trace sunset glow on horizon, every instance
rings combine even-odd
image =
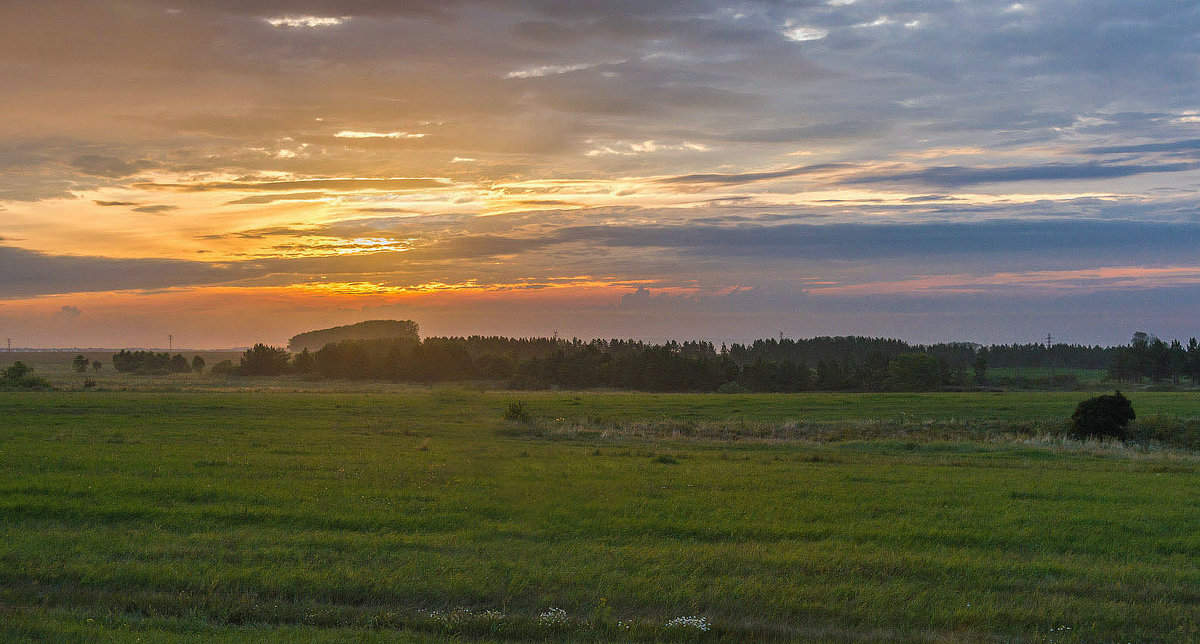
[[[743,340],[765,336],[870,335],[915,341],[1026,342],[1052,334],[1066,342],[1114,344],[1140,329],[1169,337],[1193,336],[1200,292],[1200,95],[1197,91],[1200,8],[1183,2],[915,2],[891,0],[772,2],[271,1],[267,2],[17,1],[0,5],[0,306],[0,336],[22,347],[141,346],[229,347],[284,340],[309,329],[381,318],[415,319],[425,335],[515,335]]]

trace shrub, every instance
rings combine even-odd
[[[50,384],[43,378],[31,375],[32,369],[23,362],[17,361],[0,372],[0,388],[35,389],[51,389]]]
[[[505,419],[510,421],[523,422],[529,422],[530,416],[523,401],[513,401],[508,403],[505,413]]]
[[[20,361],[16,361],[4,370],[0,375],[0,379],[13,382],[21,380],[31,372],[32,368]]]
[[[738,394],[749,393],[748,389],[740,383],[735,381],[727,381],[719,386],[716,391],[716,393],[723,394]]]
[[[214,364],[209,373],[216,375],[232,375],[237,370],[232,361],[227,359]]]
[[[1136,416],[1130,401],[1118,391],[1111,395],[1104,395],[1088,399],[1079,403],[1071,418],[1072,422],[1071,436],[1075,438],[1100,438],[1109,437],[1125,440],[1128,434],[1128,425]]]

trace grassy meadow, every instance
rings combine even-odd
[[[713,641],[1158,642],[1200,640],[1200,456],[1185,450],[1074,443],[1052,435],[1086,393],[710,395],[475,392],[441,389],[382,393],[142,392],[105,391],[0,393],[0,641],[174,642]],[[1140,418],[1200,418],[1200,396],[1194,393],[1130,393]]]

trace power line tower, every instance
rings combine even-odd
[[[1052,338],[1051,334],[1048,333],[1046,337],[1046,346],[1049,350],[1052,346]]]
[[[169,344],[169,351],[173,351],[173,334],[169,334],[168,336]]]

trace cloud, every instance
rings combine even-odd
[[[770,171],[730,174],[705,173],[684,175],[662,178],[657,181],[663,184],[720,184],[725,185],[740,184],[815,174],[844,168],[849,166],[839,163],[831,163],[793,167],[775,171]]]
[[[876,121],[842,121],[803,126],[746,130],[738,131],[724,136],[724,140],[746,143],[781,143],[824,142],[860,138],[870,135],[876,135],[886,130],[886,124]]]
[[[316,28],[337,26],[343,24],[349,20],[349,17],[336,17],[322,16],[303,15],[299,16],[285,16],[269,18],[264,19],[265,22],[274,27],[299,28]]]
[[[1106,146],[1086,148],[1081,151],[1088,154],[1124,154],[1154,152],[1191,152],[1200,151],[1200,139],[1189,139],[1176,141],[1142,144]]]
[[[83,313],[81,309],[77,307],[69,305],[64,305],[54,315],[55,318],[60,320],[71,321],[78,319]]]
[[[54,255],[13,247],[0,246],[0,264],[6,268],[0,272],[0,298],[21,298],[60,293],[119,290],[157,289],[178,286],[215,283],[236,279],[246,274],[245,267],[222,264],[209,264],[184,260],[158,259],[123,259],[89,256]]]
[[[387,132],[379,132],[343,130],[333,134],[337,138],[364,139],[374,138],[397,139],[416,139],[428,136],[426,133],[412,133],[399,131]]]
[[[141,206],[132,209],[133,211],[142,213],[153,214],[159,214],[174,211],[179,209],[179,207],[172,205],[156,204],[154,205]]]
[[[139,173],[147,169],[157,167],[157,163],[146,160],[138,160],[128,161],[108,156],[92,154],[86,154],[75,157],[71,162],[72,167],[85,174],[90,175],[111,178],[121,178]]]
[[[772,257],[819,260],[869,261],[890,258],[977,258],[1005,255],[1027,263],[1029,254],[1053,252],[1064,261],[1095,261],[1102,257],[1122,256],[1147,262],[1188,253],[1190,248],[1200,247],[1200,224],[1111,221],[997,221],[974,223],[872,224],[803,224],[723,226],[571,226],[555,232],[552,237],[559,243],[584,242],[594,247],[669,248],[704,257]]]
[[[259,195],[254,195],[227,202],[226,205],[256,205],[267,204],[282,201],[300,201],[319,200],[328,196],[328,193],[322,192],[304,192],[300,193],[290,193]]]
[[[1159,164],[1107,164],[1092,162],[1088,163],[1065,163],[1019,166],[987,167],[940,166],[911,171],[868,173],[840,180],[842,185],[854,185],[878,183],[906,183],[930,185],[948,188],[963,187],[982,184],[1029,181],[1051,181],[1111,179],[1145,174],[1181,172],[1200,169],[1200,163],[1186,162]]]
[[[93,200],[93,203],[99,206],[106,207],[128,207],[140,205],[140,202],[122,201]]]
[[[446,187],[451,184],[444,179],[430,178],[402,178],[384,179],[354,178],[352,179],[315,179],[280,181],[247,181],[184,183],[138,183],[134,187],[149,189],[168,189],[186,192],[235,191],[243,190],[254,191],[319,189],[337,191],[374,190],[409,190]]]
[[[771,284],[757,287],[737,287],[724,292],[710,293],[687,293],[657,292],[645,287],[639,287],[634,291],[622,295],[617,306],[617,310],[642,313],[750,313],[773,312],[798,312],[803,310],[807,299],[805,290],[794,285]]]
[[[582,64],[554,65],[544,65],[515,70],[509,72],[503,77],[507,79],[538,78],[549,75],[562,74],[587,69],[595,66],[596,64],[584,63]]]

